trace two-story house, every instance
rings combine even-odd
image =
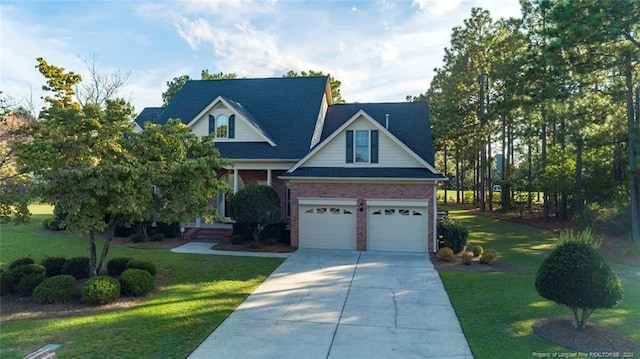
[[[428,106],[425,102],[333,104],[327,76],[286,78],[237,79],[187,82],[166,108],[145,108],[136,119],[136,125],[142,127],[146,121],[161,124],[172,118],[179,118],[199,135],[215,134],[215,142],[222,156],[233,161],[233,167],[218,175],[235,191],[252,184],[265,184],[273,187],[280,196],[283,220],[290,224],[292,247],[425,252],[436,251],[437,183],[445,178],[435,167]],[[222,216],[226,215],[229,196],[221,193],[212,203]]]

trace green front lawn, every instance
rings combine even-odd
[[[469,244],[481,244],[484,249],[492,248],[498,251],[499,259],[517,265],[521,271],[500,273],[482,273],[441,271],[440,274],[473,352],[475,358],[509,358],[532,357],[533,352],[551,353],[558,352],[568,353],[573,351],[550,344],[533,333],[531,326],[538,319],[557,316],[570,317],[571,313],[567,308],[546,300],[538,295],[533,286],[537,269],[547,253],[554,247],[555,237],[553,233],[536,228],[470,214],[464,210],[449,210],[450,217],[458,219],[470,229]],[[623,282],[625,293],[623,302],[611,310],[596,310],[589,322],[610,326],[640,342],[640,274],[640,268],[621,265],[611,265]]]
[[[55,351],[60,358],[185,358],[267,277],[284,259],[181,254],[163,250],[135,249],[112,245],[109,257],[126,256],[152,261],[158,268],[158,274],[168,278],[167,287],[150,300],[127,309],[91,316],[41,320],[27,320],[0,324],[0,357],[5,358],[20,358],[46,344],[52,343],[63,344]],[[28,255],[38,261],[46,255],[62,255],[68,258],[87,255],[88,240],[82,237],[38,233],[42,219],[51,215],[45,214],[35,214],[30,225],[1,225],[0,230],[0,265],[5,266],[13,260]],[[33,213],[47,213],[45,209]]]

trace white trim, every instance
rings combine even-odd
[[[264,170],[268,169],[275,170],[288,170],[294,162],[284,162],[262,161],[258,161],[246,162],[233,160],[233,166],[223,167],[228,170],[232,169],[245,170]]]
[[[227,110],[232,112],[235,115],[236,121],[239,120],[243,121],[259,136],[266,142],[275,147],[277,145],[267,137],[262,131],[255,127],[252,123],[236,112],[231,110],[233,107],[221,96],[217,96],[214,100],[192,119],[187,123],[187,127],[192,127],[195,123],[209,113],[209,111],[217,105],[221,103]],[[220,142],[241,142],[239,141],[234,141],[234,139],[224,138],[217,138],[215,139],[224,140]],[[227,116],[228,118],[231,116]],[[215,132],[213,135],[215,136]]]
[[[319,151],[347,128],[352,123],[362,116],[369,121],[380,131],[387,136],[416,160],[426,168],[433,172],[435,174],[441,174],[435,168],[419,156],[391,133],[385,127],[381,125],[363,110],[361,109],[353,116],[310,152],[290,169],[288,172],[292,172],[299,168]],[[355,150],[355,142],[354,144],[354,152]],[[347,164],[350,166],[353,164]]]
[[[271,169],[267,169],[267,184],[270,188],[272,185],[272,171]]]
[[[426,199],[365,199],[366,203],[368,207],[383,207],[387,206],[394,207],[417,207],[424,208],[428,209],[430,200]]]
[[[432,217],[433,215],[433,244],[432,251],[434,254],[437,250],[438,237],[437,226],[437,212],[438,214],[437,205],[437,183],[434,183],[433,190],[433,204],[432,208],[433,212]]]
[[[325,198],[317,197],[315,198],[298,198],[298,202],[299,206],[306,205],[327,205],[348,206],[357,206],[357,199],[353,198],[344,199],[336,198]]]
[[[435,179],[413,178],[379,178],[369,177],[365,178],[347,177],[291,177],[286,175],[278,176],[278,178],[288,180],[289,182],[310,183],[320,182],[339,183],[365,183],[369,182],[378,183],[428,183],[442,181],[445,179]]]

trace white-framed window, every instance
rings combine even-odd
[[[346,141],[346,163],[364,164],[373,163],[378,163],[378,139],[379,135],[377,130],[349,130],[345,132],[347,136]]]
[[[217,138],[228,138],[229,122],[229,118],[225,115],[218,115],[216,119],[215,136]]]

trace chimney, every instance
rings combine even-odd
[[[389,114],[385,114],[385,129],[388,129],[389,123]]]

